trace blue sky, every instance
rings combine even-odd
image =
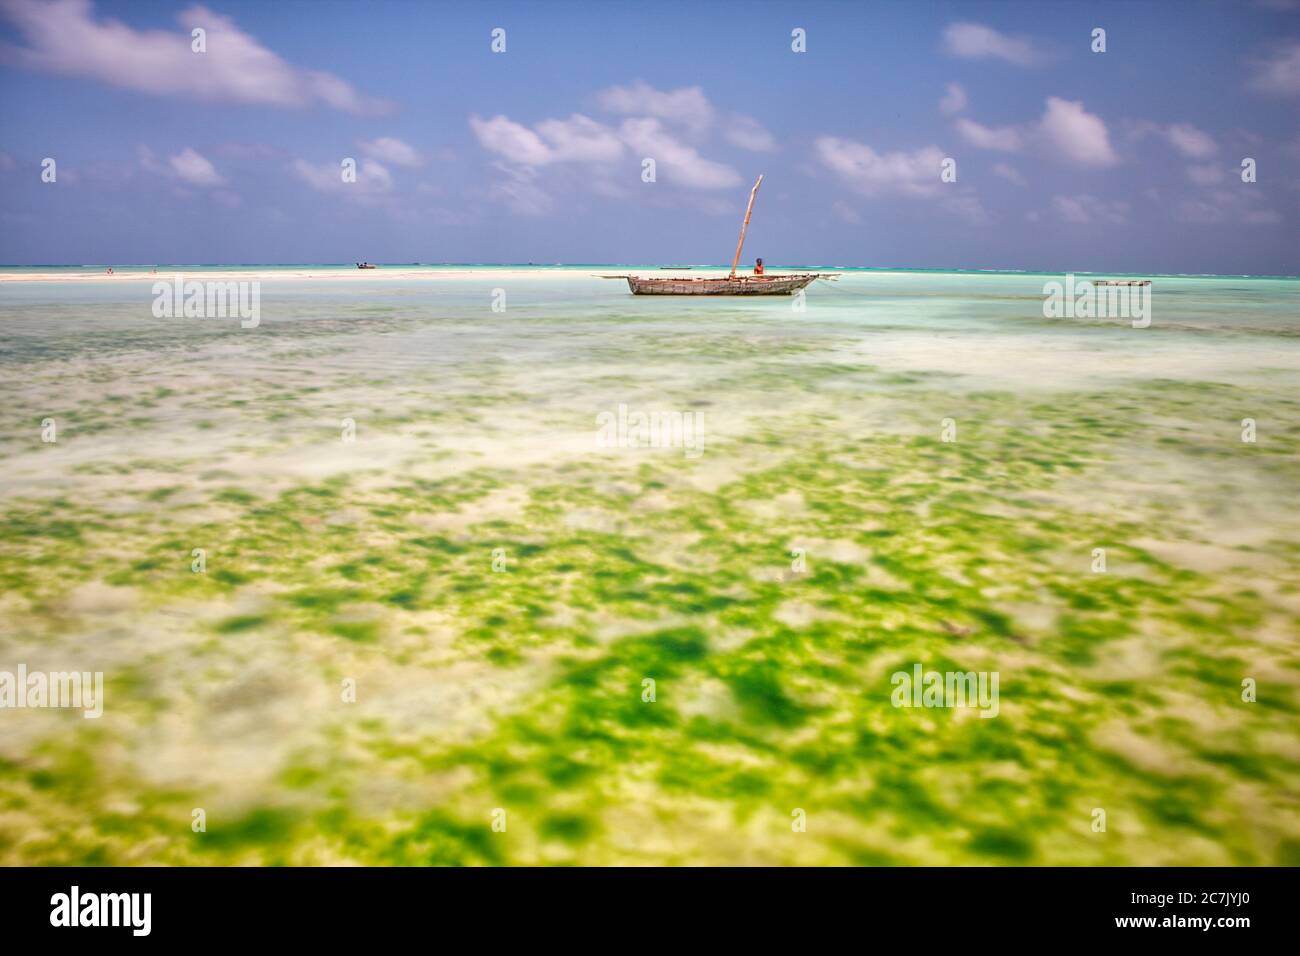
[[[0,263],[198,262],[721,262],[729,259],[749,186],[765,173],[746,252],[776,263],[1150,272],[1300,274],[1300,2],[1293,0],[1090,3],[612,3],[228,2],[201,5],[95,0],[0,0]],[[191,51],[193,27],[206,29],[207,53]],[[357,160],[357,182],[342,182],[342,159]],[[56,160],[57,182],[41,182],[41,162]],[[793,29],[806,30],[806,53],[791,50]],[[493,28],[505,29],[505,53],[491,51]],[[1106,29],[1106,52],[1090,50],[1096,27]],[[1244,158],[1255,160],[1256,182],[1241,182]],[[655,159],[655,182],[642,181],[644,159]],[[940,178],[946,159],[955,160],[956,182]]]

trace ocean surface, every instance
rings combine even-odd
[[[401,266],[402,277],[357,276],[355,266],[159,267],[158,281],[245,269],[261,284],[256,328],[231,317],[156,317],[149,267],[115,267],[115,276],[0,284],[0,672],[103,672],[103,712],[0,705],[0,863],[969,864],[1300,864],[1300,279],[1152,276],[1148,327],[1124,317],[1046,318],[1043,274],[848,269],[796,299],[644,298],[599,275],[658,267]],[[998,676],[995,706],[899,699],[897,676],[926,672]],[[0,274],[61,274],[58,267],[0,268]]]

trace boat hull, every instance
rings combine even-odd
[[[818,278],[820,274],[797,274],[776,276],[744,276],[713,278],[646,278],[635,276],[625,276],[632,293],[636,295],[694,295],[719,296],[790,295],[805,287]]]

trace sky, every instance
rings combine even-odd
[[[764,174],[745,252],[776,264],[1173,273],[1300,274],[1300,0],[1190,0],[1114,2],[618,2],[442,3],[411,0],[164,3],[147,0],[0,0],[0,264],[434,262],[729,263],[749,189]]]

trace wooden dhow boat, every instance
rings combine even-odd
[[[636,295],[721,295],[734,296],[761,295],[791,295],[819,278],[832,279],[839,277],[835,273],[801,273],[778,275],[736,275],[757,192],[764,178],[761,174],[751,191],[729,276],[723,277],[644,277],[626,274],[604,275],[601,278],[625,278],[632,293]]]

